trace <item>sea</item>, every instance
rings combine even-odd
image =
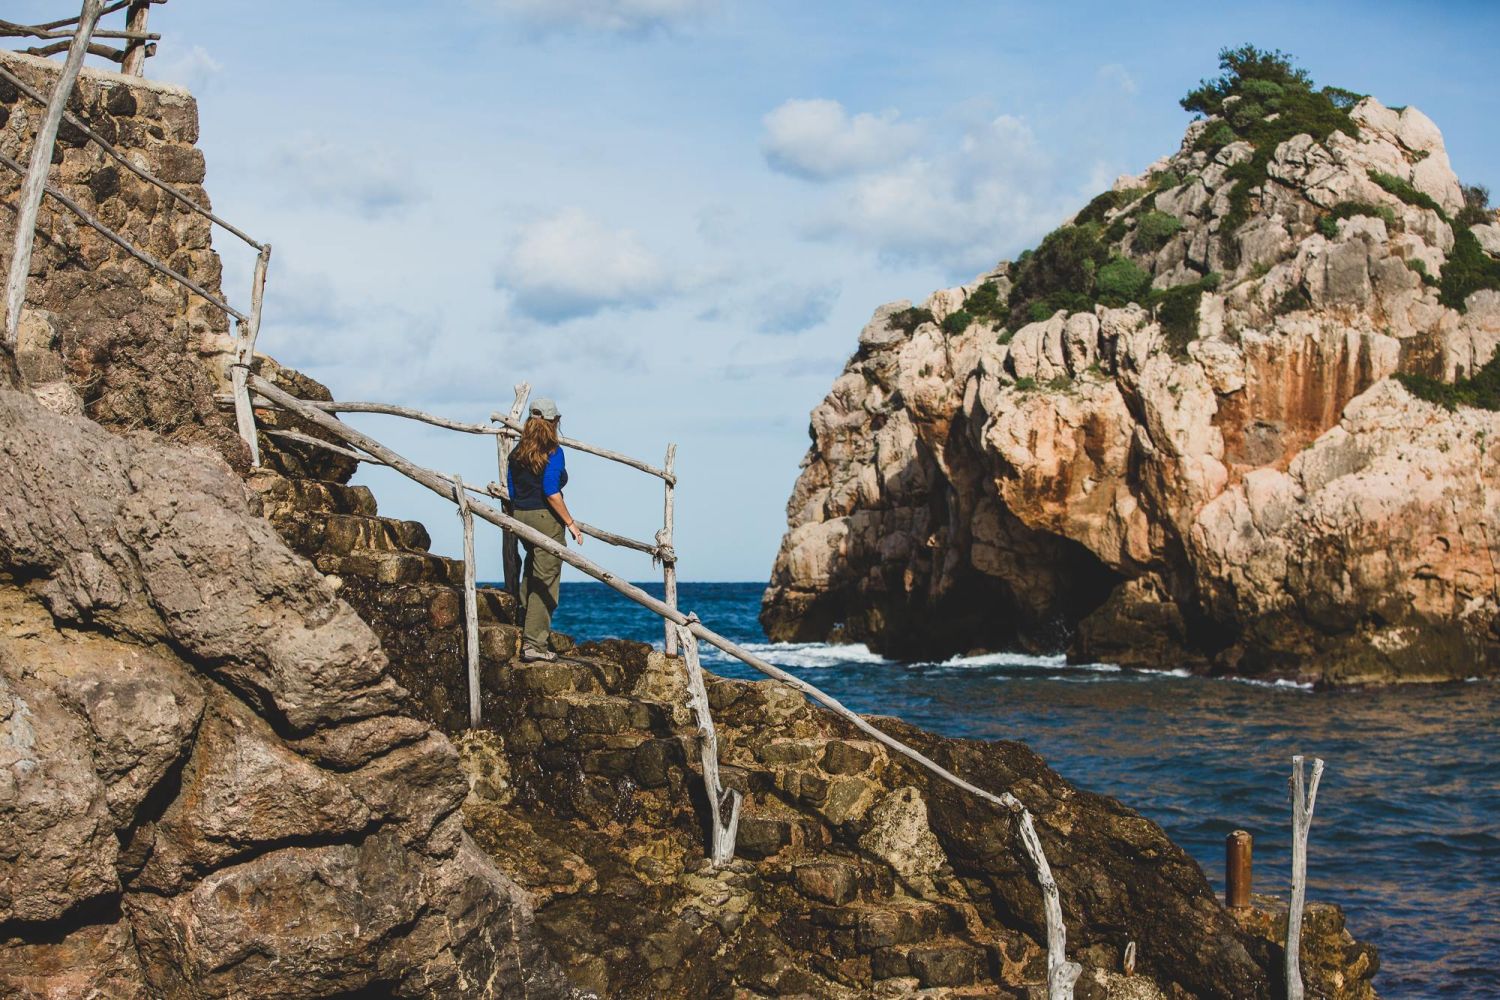
[[[1316,691],[1292,685],[1200,678],[1165,662],[1156,670],[1126,670],[1110,664],[1068,664],[1064,657],[998,653],[927,662],[892,662],[859,645],[769,642],[757,621],[763,583],[682,583],[678,605],[721,633],[862,712],[893,715],[946,736],[1024,741],[1073,784],[1117,798],[1154,821],[1199,863],[1216,892],[1223,893],[1225,835],[1240,828],[1253,834],[1255,891],[1287,895],[1290,881],[1290,757],[1301,754],[1326,760],[1309,840],[1309,898],[1341,904],[1352,934],[1379,947],[1378,993],[1388,1000],[1465,997],[1500,1000],[1500,684],[1485,681],[1372,690]],[[618,637],[663,644],[661,620],[598,582],[564,582],[554,628],[580,639]],[[757,680],[761,675],[705,645],[703,664],[723,676]],[[660,597],[661,582],[639,584]]]

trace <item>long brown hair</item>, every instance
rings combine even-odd
[[[512,461],[535,474],[540,474],[558,445],[557,428],[554,422],[538,416],[531,416],[524,425],[519,442],[511,457]]]

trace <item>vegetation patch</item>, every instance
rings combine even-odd
[[[1107,306],[1118,307],[1133,301],[1139,301],[1148,291],[1151,281],[1151,274],[1127,257],[1117,254],[1111,257],[1108,262],[1096,272],[1096,290],[1099,302]]]
[[[1163,290],[1153,290],[1148,296],[1145,304],[1152,309],[1162,328],[1169,349],[1175,358],[1187,357],[1187,347],[1197,336],[1199,323],[1198,311],[1203,293],[1218,289],[1221,279],[1217,273],[1212,273],[1196,282]]]
[[[1424,285],[1431,287],[1435,287],[1439,285],[1438,281],[1428,270],[1425,262],[1419,258],[1411,258],[1404,261],[1408,269],[1419,275]]]
[[[1424,375],[1398,373],[1394,376],[1413,396],[1442,406],[1451,411],[1460,406],[1465,406],[1493,411],[1500,410],[1500,351],[1491,360],[1471,376],[1450,383]]]
[[[1200,136],[1197,147],[1213,154],[1233,141],[1246,140],[1254,150],[1251,157],[1229,168],[1226,178],[1235,181],[1223,227],[1225,233],[1235,233],[1249,218],[1251,191],[1267,181],[1269,162],[1278,144],[1304,133],[1323,143],[1336,130],[1354,138],[1359,133],[1348,112],[1364,96],[1336,87],[1315,88],[1307,71],[1293,65],[1290,56],[1277,50],[1264,51],[1248,45],[1220,51],[1219,64],[1224,74],[1213,80],[1203,80],[1179,102],[1185,110],[1222,119]]]
[[[1102,239],[1102,226],[1097,222],[1061,227],[1048,235],[1034,251],[1020,255],[1013,271],[1013,283],[1007,302],[1007,326],[1014,328],[1048,318],[1060,309],[1083,311],[1093,307],[1097,271],[1109,260],[1109,249]]]
[[[1493,212],[1489,205],[1490,194],[1488,188],[1482,185],[1462,186],[1464,206],[1455,220],[1456,224],[1465,228],[1495,222]]]
[[[950,336],[955,336],[964,332],[973,321],[972,315],[963,308],[950,314],[942,321],[941,328],[944,333]]]
[[[892,314],[887,321],[888,326],[893,329],[899,329],[909,336],[920,326],[926,323],[934,322],[934,317],[930,309],[911,307]]]
[[[1153,253],[1165,246],[1183,227],[1181,220],[1165,212],[1153,209],[1144,213],[1138,221],[1134,241],[1136,247],[1143,251]]]
[[[1470,229],[1462,229],[1456,234],[1454,247],[1443,267],[1439,299],[1442,304],[1462,312],[1466,309],[1465,303],[1470,294],[1481,289],[1500,289],[1500,262],[1488,256]]]
[[[1367,202],[1345,201],[1338,204],[1326,215],[1319,218],[1318,229],[1325,237],[1332,239],[1337,237],[1337,224],[1339,220],[1362,216],[1383,219],[1389,229],[1394,229],[1398,223],[1394,210],[1386,205],[1375,205]]]
[[[1426,194],[1416,189],[1410,182],[1388,173],[1371,169],[1368,173],[1369,178],[1380,187],[1396,197],[1404,203],[1434,211],[1446,222],[1452,221],[1437,202]]]

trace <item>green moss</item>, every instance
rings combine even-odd
[[[964,332],[973,323],[973,317],[967,310],[961,309],[949,315],[942,321],[941,328],[944,333],[950,336],[955,336]]]
[[[1464,312],[1469,294],[1482,289],[1500,289],[1500,262],[1488,256],[1470,229],[1463,229],[1456,234],[1454,247],[1443,267],[1439,298],[1443,305]]]
[[[1328,215],[1318,218],[1318,228],[1321,233],[1331,239],[1337,237],[1337,221],[1358,216],[1367,216],[1384,220],[1388,228],[1394,228],[1397,223],[1395,212],[1388,206],[1371,204],[1366,202],[1346,201],[1335,205]]]
[[[922,324],[934,322],[934,317],[929,309],[912,307],[896,312],[887,321],[889,328],[901,330],[909,336]]]
[[[1414,396],[1441,405],[1450,410],[1465,406],[1495,411],[1500,409],[1500,353],[1497,353],[1490,361],[1471,376],[1452,383],[1445,382],[1428,376],[1399,373],[1394,377]]]
[[[1391,174],[1371,169],[1367,174],[1373,182],[1405,203],[1434,211],[1446,221],[1451,221],[1438,203],[1428,195],[1418,190],[1409,182]]]
[[[1137,222],[1134,245],[1140,250],[1153,253],[1165,246],[1172,237],[1184,227],[1181,220],[1170,214],[1153,209],[1144,213]]]

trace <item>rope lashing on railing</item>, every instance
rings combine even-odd
[[[481,502],[470,501],[472,514],[511,532],[528,543],[545,549],[564,561],[763,674],[788,685],[843,718],[866,735],[948,783],[1015,815],[1022,848],[1033,866],[1042,895],[1047,936],[1049,1000],[1071,1000],[1073,984],[1082,968],[1066,959],[1066,934],[1058,888],[1028,810],[1011,792],[992,793],[970,783],[909,746],[892,737],[820,689],[779,668],[724,637],[529,526]],[[350,445],[364,451],[439,495],[451,497],[450,487],[443,476],[414,463],[320,409],[294,397],[262,377],[249,375],[250,386],[267,399],[315,424]]]

